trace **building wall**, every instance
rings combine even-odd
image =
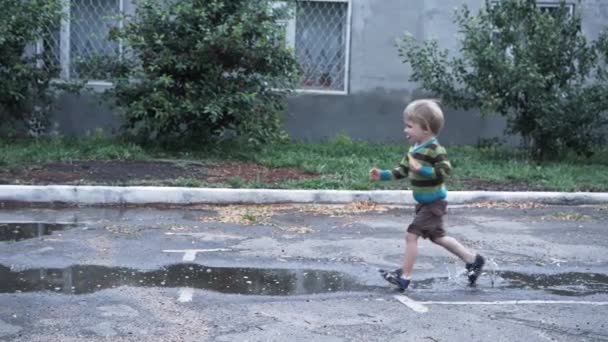
[[[96,88],[97,92],[86,92],[80,95],[75,95],[71,93],[66,93],[60,96],[55,104],[54,114],[54,119],[57,123],[59,132],[65,135],[74,136],[82,136],[93,132],[100,129],[107,133],[112,134],[117,133],[121,123],[116,111],[106,101],[102,99],[99,92],[107,88],[106,86],[101,88]]]
[[[413,99],[423,97],[424,93],[417,84],[408,81],[411,70],[399,57],[395,43],[407,30],[419,40],[432,38],[438,39],[440,47],[458,51],[457,26],[452,22],[454,11],[465,3],[475,13],[486,1],[479,0],[352,0],[352,15],[351,32],[349,90],[347,95],[301,94],[291,97],[286,115],[285,128],[294,139],[313,141],[331,138],[343,132],[353,138],[374,141],[400,141],[403,136],[402,111],[406,104]],[[499,117],[482,118],[474,111],[460,111],[445,107],[446,125],[441,138],[444,144],[474,144],[481,138],[502,137],[505,126],[504,120]],[[63,130],[76,134],[97,125],[116,128],[118,120],[107,106],[93,102],[89,96],[81,99],[63,99],[56,113],[56,118]],[[591,38],[595,38],[608,19],[608,0],[583,0],[577,10],[583,13],[583,31]]]
[[[457,48],[451,16],[454,9],[463,1],[453,0],[446,1],[388,0],[371,0],[361,1],[353,0],[352,7],[350,72],[349,95],[301,95],[290,100],[289,112],[286,127],[295,139],[314,140],[329,138],[339,133],[345,133],[354,138],[376,141],[396,141],[403,138],[402,112],[406,104],[414,98],[424,97],[423,93],[417,84],[408,81],[411,69],[401,61],[395,43],[407,30],[420,40],[431,37],[439,39],[443,48]],[[503,126],[502,121],[495,118],[481,119],[473,113],[459,112],[446,109],[446,127],[441,138],[446,143],[470,144],[476,142],[478,137],[490,137],[502,134]]]

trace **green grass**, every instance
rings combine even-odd
[[[453,175],[448,184],[451,190],[467,190],[471,180],[477,180],[497,185],[502,189],[509,189],[511,184],[517,184],[519,189],[528,188],[535,190],[570,191],[608,191],[608,149],[589,159],[570,155],[563,161],[553,161],[538,163],[528,158],[522,151],[499,148],[479,148],[467,146],[447,147],[450,159],[454,167]],[[408,182],[384,182],[374,183],[367,180],[370,167],[391,168],[396,166],[405,153],[406,146],[395,144],[375,144],[355,142],[345,145],[328,143],[320,144],[295,144],[268,147],[251,156],[256,162],[269,167],[297,167],[303,170],[320,173],[321,178],[287,182],[281,186],[287,188],[317,188],[340,189],[386,189],[405,188]]]
[[[293,167],[301,170],[319,174],[319,176],[311,179],[286,181],[276,185],[266,185],[259,181],[249,182],[239,178],[230,179],[224,184],[210,184],[196,179],[178,178],[174,180],[175,186],[220,186],[246,188],[268,187],[298,189],[353,189],[358,190],[381,189],[407,189],[407,182],[369,182],[367,173],[371,167],[390,168],[396,166],[405,153],[407,146],[396,144],[377,144],[353,141],[343,138],[324,143],[297,143],[267,146],[257,150],[235,146],[225,146],[189,151],[148,150],[132,144],[124,144],[99,137],[81,139],[55,139],[40,141],[26,141],[14,143],[0,142],[0,168],[19,168],[53,161],[68,162],[76,160],[173,160],[177,163],[193,162],[216,163],[225,160],[252,161],[270,168]],[[494,147],[482,148],[467,146],[447,146],[454,171],[448,185],[451,190],[471,190],[471,183],[480,182],[501,189],[511,190],[513,185],[515,190],[580,191],[608,191],[608,148],[588,159],[570,155],[560,161],[536,162],[530,159],[521,151]]]
[[[76,160],[144,160],[152,157],[140,147],[133,144],[122,144],[97,136],[79,139],[60,138],[33,140],[28,140],[12,142],[0,141],[0,167],[12,168],[16,168],[31,164],[41,164],[51,162],[70,162]]]

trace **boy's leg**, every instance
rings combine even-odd
[[[418,251],[417,241],[420,235],[420,227],[424,227],[424,223],[428,218],[430,214],[428,210],[424,210],[425,206],[421,204],[416,204],[415,211],[416,215],[412,223],[408,227],[405,240],[405,256],[402,268],[392,271],[379,270],[385,280],[400,287],[403,290],[407,289],[409,285],[414,263],[416,259]]]
[[[465,266],[467,270],[467,274],[470,284],[470,285],[474,285],[477,279],[481,273],[486,260],[479,254],[474,254],[472,253],[455,239],[447,236],[435,238],[431,241],[445,248],[452,253],[456,255],[465,262]]]
[[[466,263],[473,263],[475,259],[475,254],[472,253],[455,239],[451,237],[447,236],[436,238],[431,241],[443,247],[449,251],[453,254],[457,256]]]
[[[406,235],[406,244],[405,257],[402,269],[398,269],[394,271],[379,270],[384,279],[392,284],[397,285],[402,291],[408,288],[410,281],[414,263],[417,256],[417,251],[418,247],[417,244],[419,236],[415,234],[407,232]]]
[[[412,274],[415,261],[417,257],[418,251],[418,242],[419,236],[415,234],[408,232],[406,236],[405,256],[403,264],[403,277],[407,279],[411,279]]]
[[[485,259],[479,254],[475,255],[475,260],[471,263],[467,263],[465,266],[467,270],[467,275],[471,286],[475,285],[477,279],[481,274],[483,267],[485,263]]]

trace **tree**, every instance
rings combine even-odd
[[[507,118],[507,133],[520,135],[533,155],[540,159],[556,156],[560,151],[573,150],[578,154],[591,155],[598,144],[605,142],[606,114],[608,99],[606,71],[606,53],[600,51],[607,46],[608,36],[605,31],[595,42],[588,42],[581,29],[581,18],[579,14],[572,15],[563,2],[553,11],[541,11],[534,0],[505,0],[497,2],[486,1],[485,7],[474,16],[465,5],[456,14],[455,22],[460,28],[462,46],[458,57],[450,57],[447,50],[440,50],[436,41],[426,41],[420,44],[410,35],[406,35],[399,44],[400,56],[414,69],[410,80],[421,82],[424,88],[439,95],[449,105],[465,109],[478,108],[483,115],[498,113]]]
[[[26,50],[35,42],[44,38],[48,33],[48,28],[53,27],[59,22],[61,11],[61,5],[59,0],[3,0],[0,15],[0,120],[3,124],[2,129],[6,132],[8,126],[23,124],[35,121],[44,128],[52,99],[51,79],[58,76],[58,68],[54,67],[47,56]]]
[[[167,144],[186,143],[204,143],[231,136],[243,138],[253,144],[284,138],[281,117],[285,108],[286,97],[297,81],[297,65],[293,54],[283,44],[284,32],[276,23],[285,10],[273,8],[271,0],[193,0],[176,1],[138,0],[136,13],[126,20],[125,29],[112,32],[113,39],[121,39],[127,50],[127,61],[133,64],[130,68],[115,68],[122,71],[114,80],[115,87],[110,93],[123,113],[127,130],[145,140]]]

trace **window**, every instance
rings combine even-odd
[[[537,5],[539,9],[540,9],[542,13],[550,13],[554,12],[560,8],[560,3],[553,3],[537,2]],[[574,5],[572,4],[565,4],[566,8],[571,16],[574,14]]]
[[[548,13],[550,14],[555,13],[560,8],[561,4],[560,2],[547,2],[537,1],[536,4],[541,13]],[[509,58],[513,58],[513,50],[512,46],[508,46],[505,50],[505,56]],[[565,7],[571,17],[574,13],[574,5],[566,3]],[[494,28],[492,32],[492,39],[495,41],[498,41],[500,32]],[[499,1],[492,2],[492,6],[498,5]]]
[[[302,76],[300,87],[301,92],[311,92],[345,94],[348,90],[349,57],[350,41],[350,29],[351,5],[350,0],[298,0],[295,6],[295,14],[292,18],[279,23],[286,29],[286,43],[293,49],[301,70]]]
[[[107,37],[111,28],[121,25],[117,17],[123,11],[123,0],[66,0],[63,11],[64,19],[54,27],[49,28],[49,37],[38,44],[38,48],[45,56],[45,62],[57,67],[61,70],[61,79],[72,79],[84,76],[95,79],[103,80],[103,68],[108,67],[112,60],[121,53],[121,46],[116,42],[109,41]]]
[[[548,2],[538,1],[536,4],[542,13],[550,13],[554,12],[558,9],[560,8],[561,4],[560,2]],[[570,15],[574,15],[574,4],[565,3],[565,6],[567,10],[568,10]],[[492,1],[492,6],[496,5],[499,1]]]

